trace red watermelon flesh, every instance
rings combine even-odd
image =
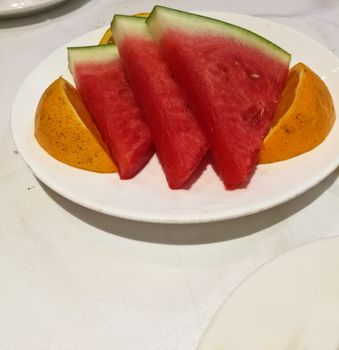
[[[128,83],[120,62],[117,49],[109,46],[96,46],[81,48],[69,48],[69,55],[70,65],[76,85],[91,115],[111,153],[112,157],[118,166],[120,179],[129,179],[136,175],[146,164],[153,154],[153,149],[150,131],[142,116]]]
[[[170,188],[174,189],[181,188],[186,184],[204,157],[207,151],[207,142],[199,126],[195,116],[188,106],[181,90],[171,75],[169,70],[160,53],[158,46],[149,36],[144,20],[140,18],[123,16],[115,16],[112,25],[113,35],[118,46],[122,63],[124,67],[131,87],[139,104],[143,110],[147,122],[150,128],[157,154],[166,176]]]
[[[184,13],[166,8],[158,7],[151,15],[148,21],[149,28],[158,42],[162,53],[175,77],[181,84],[198,116],[210,147],[213,160],[216,169],[227,189],[241,188],[247,185],[255,169],[264,138],[269,130],[279,98],[287,78],[290,56],[285,52],[261,37],[237,27],[227,31],[228,24],[211,19],[204,20],[204,17]],[[226,29],[224,34],[220,25],[210,25],[213,21],[222,23]],[[245,32],[237,36],[239,30]],[[180,22],[184,16],[186,22]]]

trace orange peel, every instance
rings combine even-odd
[[[323,81],[319,76],[303,63],[299,63],[290,69],[288,78],[280,100],[278,104],[272,127],[269,132],[264,141],[260,156],[259,163],[270,163],[285,160],[294,157],[311,150],[321,143],[327,136],[331,129],[335,121],[335,111],[331,95],[327,87]]]
[[[64,79],[60,77],[51,84],[45,91],[41,97],[36,111],[35,120],[35,136],[39,144],[53,157],[58,160],[71,166],[87,170],[103,173],[117,172],[117,168],[111,158],[107,147],[104,143],[88,111],[76,89]]]

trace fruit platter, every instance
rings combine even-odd
[[[139,221],[170,223],[192,223],[222,220],[252,214],[288,201],[314,186],[336,169],[339,163],[339,128],[335,118],[335,110],[339,100],[339,61],[331,52],[310,38],[292,29],[259,18],[223,13],[186,14],[176,10],[156,6],[146,23],[144,17],[115,15],[110,29],[117,45],[110,45],[106,27],[89,32],[55,51],[36,67],[20,88],[12,112],[12,130],[18,150],[35,175],[50,188],[75,203],[106,214]],[[81,121],[86,130],[82,131],[76,118],[52,119],[56,115],[73,113],[82,114]],[[109,121],[101,116],[106,109],[116,111]],[[224,48],[223,27],[232,38]],[[88,73],[89,66],[92,72],[101,72],[94,81]],[[232,55],[232,66],[219,59]],[[108,95],[115,96],[108,104],[100,98]],[[58,133],[63,135],[63,144],[53,138]],[[248,41],[256,49],[243,51]],[[239,121],[238,114],[245,109],[248,114]],[[117,82],[115,90],[110,87],[109,80]],[[153,32],[157,45],[148,39]],[[97,46],[100,40],[106,40],[106,45]],[[225,112],[230,122],[223,123]],[[107,61],[113,67],[108,74]],[[239,91],[247,97],[239,100]],[[212,31],[214,40],[207,37]],[[71,151],[66,158],[65,149]]]

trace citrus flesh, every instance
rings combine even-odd
[[[62,162],[77,168],[103,173],[117,172],[117,168],[110,156],[107,147],[104,143],[83,102],[79,94],[75,88],[64,79],[60,77],[51,84],[45,91],[41,97],[36,111],[35,120],[35,136],[39,144],[54,158]]]
[[[327,87],[320,77],[308,67],[302,63],[299,63],[290,69],[288,79],[279,102],[277,108],[273,124],[269,132],[264,141],[262,150],[260,156],[259,163],[270,163],[285,160],[297,156],[314,148],[324,140],[330,131],[335,121],[335,111],[331,95]]]
[[[112,33],[111,28],[110,28],[106,30],[99,43],[99,45],[115,44],[115,42]],[[138,13],[132,16],[143,17],[148,17],[149,13]]]

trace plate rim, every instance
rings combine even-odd
[[[44,1],[39,1],[39,3],[30,3],[22,5],[19,7],[15,8],[11,8],[5,9],[1,9],[1,6],[0,9],[0,18],[8,18],[19,17],[43,11],[53,7],[63,2],[68,1],[66,0],[42,0]]]
[[[31,163],[23,155],[24,151],[22,151],[16,138],[15,123],[15,107],[18,103],[19,98],[25,84],[43,62],[48,61],[57,51],[66,47],[71,43],[85,37],[90,33],[97,32],[103,32],[108,26],[103,26],[75,38],[55,50],[42,60],[38,64],[26,77],[22,83],[15,97],[11,112],[11,126],[13,138],[16,146],[20,154],[24,161],[35,175],[47,186],[65,198],[82,206],[92,210],[112,216],[135,221],[154,223],[180,224],[213,222],[227,220],[251,215],[275,207],[295,198],[318,184],[334,171],[339,165],[339,156],[336,158],[314,176],[309,179],[296,189],[286,192],[277,199],[275,197],[267,199],[259,205],[256,203],[246,207],[246,210],[241,210],[230,212],[227,211],[223,213],[220,210],[215,213],[200,214],[200,217],[184,216],[171,217],[165,214],[160,215],[158,214],[146,216],[132,210],[126,213],[125,209],[121,211],[118,207],[111,208],[103,207],[99,208],[73,194],[67,193],[55,184],[51,183],[40,171],[31,167]],[[324,49],[337,61],[339,67],[339,58],[335,56],[332,52],[312,38],[290,27],[258,17],[225,12],[205,11],[199,11],[198,13],[208,16],[228,16],[252,20],[254,19],[259,22],[272,24],[286,30],[295,32],[311,41],[314,44]]]
[[[319,244],[323,244],[328,241],[336,241],[339,245],[339,234],[336,234],[321,238],[315,238],[309,241],[298,244],[292,248],[270,258],[265,262],[257,267],[240,281],[231,291],[214,313],[207,326],[204,330],[202,336],[201,336],[197,346],[197,350],[205,350],[205,344],[203,344],[210,331],[228,304],[232,302],[233,298],[237,295],[238,291],[240,290],[254,279],[255,279],[256,275],[262,271],[268,269],[275,263],[285,259],[292,255],[301,250],[308,249],[309,247],[316,246]]]

